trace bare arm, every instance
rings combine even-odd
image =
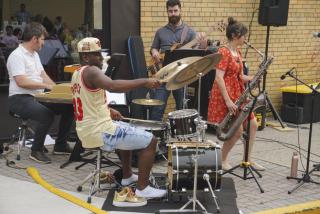
[[[88,86],[94,89],[100,88],[103,89],[113,92],[126,92],[131,90],[134,89],[142,87],[151,88],[155,88],[160,86],[160,82],[158,80],[151,78],[150,79],[146,78],[131,80],[113,80],[103,74],[99,68],[95,66],[88,66],[83,72],[83,77],[86,84]]]
[[[18,76],[14,76],[14,78],[18,86],[22,88],[29,89],[47,89],[51,90],[52,88],[52,84],[50,84],[43,82],[37,82],[30,79],[25,75],[16,75]]]
[[[41,76],[43,79],[44,83],[54,86],[52,85],[56,85],[54,81],[52,81],[50,77],[47,75],[45,71],[43,71],[41,72]]]
[[[230,98],[227,91],[224,79],[223,77],[225,73],[226,72],[218,69],[216,71],[216,75],[215,79],[217,83],[221,93],[228,108],[230,112],[235,113],[237,107]]]

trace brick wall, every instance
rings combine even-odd
[[[269,68],[266,83],[267,91],[275,106],[279,109],[281,102],[281,87],[296,84],[290,77],[282,81],[278,78],[285,72],[292,67],[296,67],[299,77],[309,83],[320,80],[320,38],[312,38],[312,33],[316,31],[320,31],[320,0],[290,0],[288,22],[287,26],[270,28],[269,55],[273,55],[276,58]],[[255,15],[253,19],[250,43],[264,53],[267,27],[258,24],[258,18],[259,0],[182,0],[182,19],[197,31],[207,31],[209,26],[213,26],[218,22],[222,20],[227,21],[227,17],[232,16],[238,20],[249,26],[253,11],[255,11]],[[149,50],[156,30],[167,23],[167,18],[165,0],[141,0],[141,33],[144,43],[147,60],[150,60]],[[249,50],[247,58],[250,69],[250,73],[254,73],[258,70],[259,59],[253,50]],[[209,34],[209,38],[225,41],[225,36],[224,32],[215,31]],[[172,96],[169,100],[166,112],[172,111],[175,105]]]

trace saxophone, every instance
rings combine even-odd
[[[235,103],[238,109],[236,114],[228,113],[222,121],[217,127],[217,136],[219,140],[224,141],[228,140],[232,137],[242,124],[249,115],[250,111],[254,106],[255,102],[255,98],[252,94],[252,90],[259,87],[259,81],[267,71],[268,67],[273,62],[273,57],[266,59],[262,53],[256,49],[250,44],[246,41],[245,44],[257,51],[259,55],[263,57],[263,61],[261,63],[257,72],[254,77],[249,83],[242,95],[238,99]]]

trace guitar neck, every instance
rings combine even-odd
[[[180,47],[179,49],[187,49],[191,48],[198,43],[197,38],[196,38],[192,40],[186,44]]]

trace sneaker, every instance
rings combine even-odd
[[[33,160],[34,160],[40,163],[51,163],[51,159],[42,151],[31,151],[31,153],[29,157]]]
[[[251,162],[251,165],[255,170],[260,171],[265,171],[265,168],[259,164],[255,162]]]
[[[141,190],[136,189],[135,193],[136,193],[137,196],[146,198],[147,199],[156,198],[160,198],[164,197],[167,193],[167,191],[166,190],[158,189],[154,188],[150,186],[147,186],[145,189]]]
[[[125,187],[119,192],[115,191],[115,193],[113,201],[113,206],[120,207],[137,207],[144,206],[147,204],[147,200],[145,198],[136,196],[135,194],[130,187]]]
[[[123,179],[121,181],[121,185],[124,186],[128,186],[132,184],[137,182],[138,180],[138,175],[134,174],[132,174],[129,178]]]
[[[62,155],[68,155],[72,153],[72,150],[68,143],[64,143],[64,144],[60,145],[55,144],[53,152],[53,154]]]
[[[223,171],[227,171],[231,169],[233,167],[226,161],[222,161],[222,167]]]

